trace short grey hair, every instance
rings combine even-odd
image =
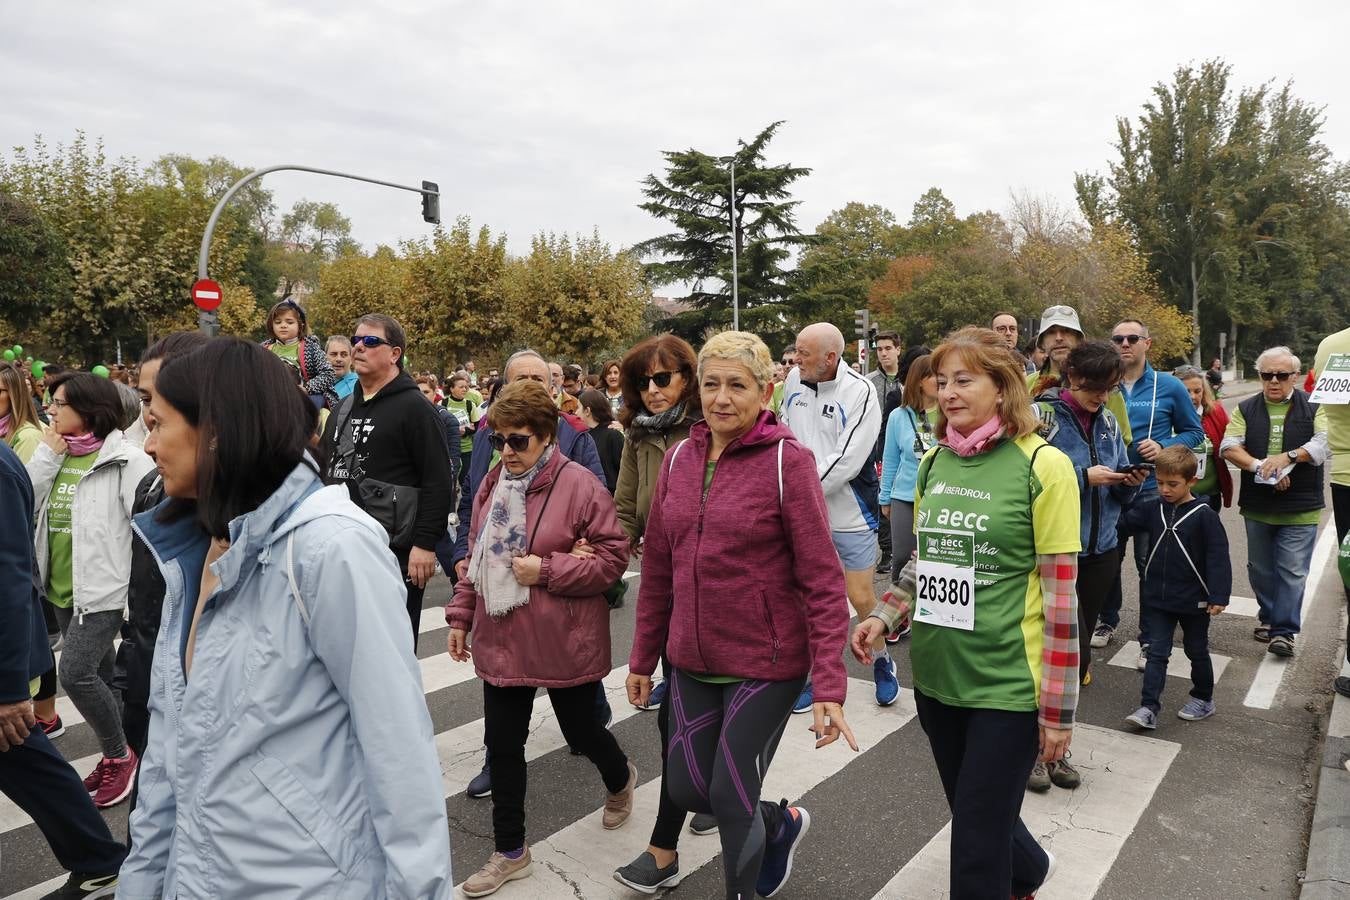
[[[352,348],[351,342],[349,338],[340,334],[334,334],[329,336],[325,344],[325,349],[329,348],[333,342],[338,342],[344,346],[350,351]]]
[[[1286,357],[1290,359],[1296,373],[1301,371],[1301,361],[1288,346],[1275,346],[1265,350],[1256,358],[1255,365],[1258,372],[1263,371],[1263,365],[1266,361]]]
[[[773,374],[773,361],[768,348],[758,336],[748,332],[726,331],[717,333],[704,344],[698,355],[698,376],[701,381],[705,363],[711,360],[722,360],[739,363],[745,366],[762,390],[771,382]]]
[[[534,357],[547,364],[547,362],[541,354],[530,348],[524,348],[511,354],[503,365],[502,370],[503,374],[511,367],[513,363],[519,359],[530,357]]]

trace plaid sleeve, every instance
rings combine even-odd
[[[1076,586],[1078,560],[1076,554],[1041,554],[1038,559],[1045,618],[1039,721],[1041,726],[1052,728],[1072,728],[1079,689],[1079,645]]]
[[[912,608],[915,591],[915,576],[918,556],[912,556],[888,591],[883,594],[869,616],[881,619],[889,632],[895,631],[904,617]]]

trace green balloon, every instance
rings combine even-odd
[[[6,349],[3,354],[4,361],[12,361],[16,358],[13,349]]]
[[[92,374],[104,378],[108,378],[110,373],[108,368],[101,364],[94,366],[91,370]]]
[[[23,347],[17,343],[12,349],[16,357],[23,355]]]
[[[39,361],[34,361],[31,368],[31,374],[35,379],[39,379],[43,377],[45,365],[45,362]]]

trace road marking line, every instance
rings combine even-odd
[[[1229,603],[1223,615],[1233,615],[1257,618],[1259,614],[1259,604],[1255,598],[1235,595],[1229,597]]]
[[[1265,653],[1252,684],[1242,704],[1250,708],[1271,709],[1283,679],[1294,660]],[[1323,575],[1337,546],[1335,529],[1333,523],[1327,522],[1316,542],[1308,575],[1305,580],[1305,590],[1300,602],[1305,614],[1315,598]]]
[[[1035,895],[1042,900],[1083,900],[1095,895],[1180,750],[1180,744],[1078,723],[1074,728],[1073,762],[1083,775],[1083,784],[1073,792],[1053,787],[1045,794],[1026,793],[1022,809],[1022,820],[1041,845],[1055,854],[1058,873]],[[950,821],[875,896],[874,900],[941,900],[948,896],[951,828]]]
[[[598,809],[532,845],[533,876],[502,887],[500,897],[548,900],[573,900],[580,895],[592,900],[632,900],[633,892],[613,879],[613,871],[631,861],[646,848],[651,823],[655,821],[659,798],[660,772],[642,772],[649,779],[637,789],[630,821],[618,831],[604,831],[600,823],[601,813]],[[806,717],[791,717],[767,776],[762,794],[763,799],[798,798],[860,757],[841,742],[817,751],[807,731]],[[912,693],[902,689],[900,701],[886,709],[866,701],[849,710],[849,721],[863,753],[875,747],[882,739],[906,725],[916,716]],[[720,855],[720,842],[715,835],[696,837],[685,832],[681,837],[680,855],[681,873],[685,878]],[[850,679],[850,695],[871,698],[872,682]],[[602,791],[597,775],[595,781],[598,801]]]
[[[1179,635],[1174,641],[1174,645],[1167,672],[1169,677],[1190,679],[1190,664],[1182,649]],[[1109,661],[1110,665],[1137,671],[1137,661],[1141,646],[1135,641],[1128,641],[1122,647]],[[1214,679],[1217,684],[1232,658],[1212,651],[1210,655],[1214,671]]]

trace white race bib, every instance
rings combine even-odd
[[[1328,359],[1324,370],[1318,374],[1310,399],[1313,403],[1337,405],[1350,404],[1350,354],[1331,354]]]
[[[975,577],[974,560],[975,540],[973,532],[922,528],[918,532],[918,551],[915,620],[927,624],[973,631],[975,623]]]

